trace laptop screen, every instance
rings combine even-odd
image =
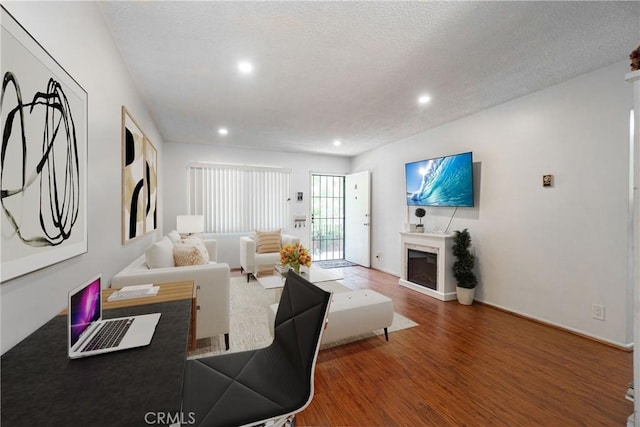
[[[100,276],[97,276],[80,288],[75,290],[70,296],[69,303],[70,342],[70,348],[74,346],[84,331],[94,322],[100,319],[101,315],[101,285]]]

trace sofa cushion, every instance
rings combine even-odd
[[[166,268],[175,266],[173,254],[173,245],[174,245],[168,237],[165,236],[145,251],[145,260],[147,265],[150,269],[157,268]]]
[[[264,231],[256,230],[255,234],[256,250],[257,253],[266,253],[279,252],[281,249],[281,229],[276,229],[278,230]]]
[[[173,247],[173,255],[175,266],[179,267],[183,266],[202,265],[209,263],[208,253],[203,243],[200,243],[192,240],[190,241],[183,241],[175,243]]]

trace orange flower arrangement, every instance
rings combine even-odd
[[[311,256],[308,250],[299,243],[292,244],[294,245],[287,244],[283,246],[280,252],[281,265],[284,266],[288,265],[298,274],[300,270],[300,266],[305,265],[303,266],[310,267],[311,265]]]

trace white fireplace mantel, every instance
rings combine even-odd
[[[443,301],[447,301],[456,299],[456,287],[451,268],[453,263],[453,257],[451,249],[452,245],[452,234],[446,234],[417,233],[409,232],[401,232],[401,248],[402,252],[401,257],[402,261],[401,274],[399,284]],[[408,249],[412,249],[438,254],[437,263],[437,284],[435,290],[407,280],[408,254]]]

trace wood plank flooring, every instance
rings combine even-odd
[[[314,400],[297,418],[299,426],[624,426],[634,406],[623,397],[632,376],[632,353],[621,350],[479,304],[464,307],[456,302],[442,302],[398,285],[396,276],[360,267],[334,269],[345,274],[344,284],[354,289],[370,288],[392,298],[397,312],[419,323],[417,327],[391,333],[389,342],[377,337],[321,351],[317,361]]]

